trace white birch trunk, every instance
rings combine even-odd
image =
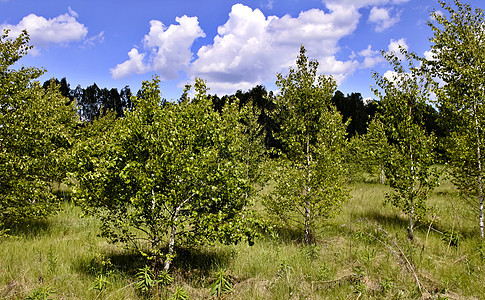
[[[477,103],[475,103],[474,108],[474,114],[476,134],[477,144],[477,156],[478,178],[477,177],[478,184],[478,189],[479,211],[479,219],[480,235],[483,240],[484,236],[484,226],[483,203],[483,196],[482,175],[481,152],[481,143],[479,127],[478,118]]]
[[[312,239],[311,218],[311,206],[310,201],[308,201],[304,204],[306,205],[305,210],[305,233],[304,238],[305,244],[309,244],[310,243]],[[310,147],[309,140],[310,138],[308,132],[307,134],[306,148],[307,164],[307,182],[305,188],[305,196],[309,198],[310,188],[311,173],[310,156]]]

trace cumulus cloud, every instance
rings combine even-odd
[[[334,75],[338,80],[342,80],[357,68],[358,63],[354,61],[340,61],[335,58],[335,54],[338,50],[338,42],[342,37],[350,34],[355,30],[360,16],[357,11],[336,7],[328,13],[318,9],[301,12],[297,18],[286,15],[280,18],[276,16],[265,16],[260,10],[251,8],[241,4],[236,4],[232,8],[227,22],[218,28],[218,34],[214,39],[212,44],[201,47],[197,54],[198,58],[190,65],[189,76],[198,76],[206,79],[213,92],[220,93],[233,92],[236,85],[243,82],[250,87],[273,78],[275,74],[293,65],[302,44],[307,48],[309,57],[317,59],[320,63],[319,71],[328,74]]]
[[[368,45],[368,47],[362,51],[358,52],[358,56],[363,57],[364,61],[361,63],[360,68],[371,68],[380,63],[386,62],[385,61],[385,60],[382,56],[379,50],[373,50],[371,45]]]
[[[116,67],[110,70],[111,74],[114,79],[120,79],[124,77],[128,76],[132,74],[142,74],[148,71],[149,69],[143,62],[145,54],[140,54],[137,49],[133,48],[128,54],[129,60],[117,65]]]
[[[359,1],[353,0],[323,0],[321,1],[325,4],[338,5],[345,7],[351,8],[355,8],[357,9],[369,6],[386,5],[394,5],[401,4],[411,1],[409,0],[357,0]]]
[[[424,58],[429,61],[433,61],[437,60],[436,55],[437,53],[434,52],[430,50],[429,51],[425,51],[424,54]]]
[[[391,39],[389,44],[388,49],[389,52],[393,52],[399,59],[403,59],[404,58],[402,54],[400,49],[402,48],[406,50],[409,48],[406,42],[406,38],[402,38],[398,40]]]
[[[400,19],[400,15],[391,16],[391,10],[389,9],[384,8],[372,7],[368,20],[369,23],[374,23],[375,25],[375,31],[380,32],[381,32],[391,27],[397,23]]]
[[[192,59],[191,47],[195,39],[201,37],[206,37],[203,31],[199,26],[197,17],[190,17],[184,16],[175,20],[180,25],[170,25],[167,29],[162,22],[154,20],[150,22],[151,26],[149,34],[145,36],[144,42],[146,48],[151,49],[153,56],[152,66],[154,71],[159,72],[163,79],[174,79],[178,77],[178,70],[187,67]]]
[[[178,76],[178,72],[187,68],[193,57],[191,50],[192,45],[195,39],[206,36],[199,26],[197,17],[190,17],[184,16],[175,18],[178,25],[172,24],[168,28],[161,22],[157,20],[150,21],[150,30],[143,40],[143,46],[147,53],[138,53],[138,49],[132,49],[129,54],[129,59],[123,63],[119,64],[111,70],[112,77],[116,79],[125,77],[134,73],[139,74],[150,71],[154,71],[158,72],[162,80],[176,79]],[[144,62],[146,55],[146,62]]]
[[[56,17],[47,19],[43,17],[32,14],[25,17],[16,25],[8,24],[4,24],[0,25],[2,29],[7,28],[11,30],[11,35],[18,36],[22,30],[26,30],[30,36],[31,43],[35,46],[46,47],[52,44],[67,44],[71,42],[80,41],[86,38],[88,30],[85,26],[77,21],[78,14],[69,7],[69,13],[63,14]]]
[[[359,9],[372,6],[401,4],[410,0],[321,0],[328,10],[316,9],[301,12],[298,16],[265,16],[261,10],[252,8],[242,4],[233,5],[226,22],[217,28],[217,34],[212,41],[198,49],[195,56],[191,51],[194,40],[206,36],[199,26],[197,18],[184,16],[175,20],[179,23],[165,27],[161,21],[150,21],[150,31],[145,37],[139,51],[131,53],[128,60],[110,70],[114,78],[120,78],[135,73],[157,71],[163,79],[176,79],[182,70],[190,80],[199,77],[205,79],[213,94],[231,93],[239,89],[248,88],[274,80],[276,73],[286,71],[290,66],[294,66],[301,44],[306,47],[308,56],[319,61],[319,72],[334,76],[339,83],[360,68],[370,68],[384,60],[378,52],[369,47],[346,59],[339,58],[339,40],[355,32],[361,16]],[[270,8],[274,0],[263,0],[260,7]],[[379,22],[385,24],[382,17]]]

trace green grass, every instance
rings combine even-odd
[[[423,293],[434,299],[485,299],[482,289],[485,278],[485,246],[481,246],[474,207],[466,204],[451,184],[445,180],[435,191],[429,201],[431,208],[428,221],[417,225],[414,243],[408,242],[406,229],[407,219],[400,211],[389,205],[382,204],[384,197],[389,188],[379,184],[355,183],[350,186],[352,198],[345,204],[337,218],[328,223],[319,234],[316,245],[304,246],[293,232],[282,229],[258,238],[253,246],[242,243],[230,246],[220,245],[205,246],[195,249],[180,249],[171,272],[174,281],[168,288],[160,287],[161,299],[165,299],[178,287],[183,287],[192,299],[211,299],[210,287],[219,271],[226,271],[232,283],[232,290],[225,299],[417,299],[422,297],[417,282],[421,285]],[[0,240],[0,299],[42,299],[41,294],[49,295],[51,299],[156,299],[155,295],[140,292],[135,287],[137,269],[143,265],[143,259],[98,237],[98,222],[90,218],[82,218],[80,209],[71,203],[65,202],[62,211],[44,222],[23,225],[11,231],[11,236]],[[412,263],[412,272],[406,266],[405,259]]]

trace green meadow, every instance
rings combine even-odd
[[[351,191],[351,198],[343,207],[338,217],[323,227],[314,245],[305,245],[300,234],[284,228],[276,228],[258,237],[253,246],[243,243],[228,246],[217,244],[197,248],[179,249],[172,272],[173,282],[168,285],[159,285],[159,299],[166,299],[173,295],[178,287],[183,287],[190,299],[218,299],[217,295],[211,295],[211,288],[221,275],[228,283],[228,288],[221,292],[219,299],[446,299],[483,299],[483,281],[485,277],[485,249],[479,237],[473,206],[463,199],[448,180],[444,179],[431,195],[429,219],[417,224],[414,242],[409,241],[406,230],[407,220],[396,208],[384,203],[385,195],[390,190],[389,186],[373,183],[355,183],[348,186]],[[14,227],[9,236],[1,240],[0,263],[0,299],[156,299],[156,288],[145,291],[139,287],[138,271],[146,262],[144,258],[118,245],[109,244],[99,236],[99,223],[95,219],[82,216],[81,209],[66,199],[59,213],[41,222]]]

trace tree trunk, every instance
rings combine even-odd
[[[381,164],[379,164],[379,180],[380,184],[385,184],[385,173],[384,166]]]
[[[414,200],[415,194],[414,196],[415,190],[415,181],[414,164],[413,149],[412,145],[409,146],[410,154],[410,164],[411,162],[410,169],[412,181],[412,190],[410,198],[410,205],[411,207],[409,225],[409,239],[412,241],[414,238],[414,223],[415,205]]]
[[[174,251],[175,237],[177,233],[177,229],[178,215],[183,206],[196,194],[194,193],[193,193],[186,199],[181,203],[176,208],[172,218],[173,222],[173,224],[170,231],[170,235],[168,247],[168,252],[167,257],[165,261],[164,271],[168,271],[169,269],[174,256]]]
[[[158,248],[159,239],[158,236],[154,236],[152,240],[152,253],[154,256],[153,262],[152,264],[152,268],[154,272],[157,272],[158,270],[160,259],[160,257],[157,250]]]
[[[175,237],[177,232],[177,228],[178,214],[182,206],[185,202],[185,200],[182,204],[177,207],[174,213],[173,218],[173,224],[170,231],[170,235],[168,247],[168,253],[165,262],[164,271],[168,271],[170,267],[171,263],[173,259],[174,251]]]
[[[176,223],[177,221],[177,216],[174,221],[174,225],[172,225],[170,235],[169,243],[168,248],[168,252],[166,260],[165,259],[164,271],[168,271],[170,267],[171,263],[173,259],[174,250],[175,238],[177,227]]]
[[[477,156],[478,178],[477,177],[478,184],[478,188],[479,210],[479,219],[480,235],[483,240],[484,236],[484,226],[483,203],[483,196],[482,175],[481,152],[481,143],[479,127],[478,120],[477,103],[475,103],[474,108],[475,127],[476,131],[477,147]]]
[[[305,231],[304,240],[305,244],[310,244],[312,241],[311,218],[310,207],[310,203],[307,202],[305,209]]]
[[[310,196],[311,167],[310,146],[310,137],[307,129],[306,144],[306,148],[307,170],[307,180],[306,185],[304,188],[305,197],[308,197],[305,203],[305,229],[304,240],[305,244],[310,244],[312,241],[311,215],[311,204],[309,200]]]
[[[414,209],[415,211],[414,205],[414,201],[415,200],[411,199],[411,210],[410,214],[409,229],[409,239],[412,241],[414,238]]]

